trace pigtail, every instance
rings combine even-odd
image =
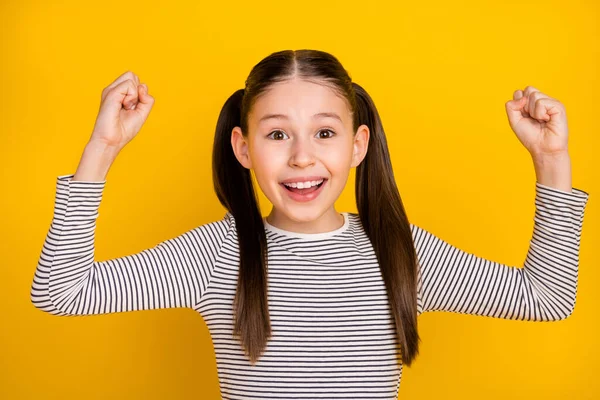
[[[365,124],[369,127],[370,137],[366,156],[356,170],[356,179],[355,194],[361,222],[371,241],[380,266],[396,328],[402,354],[402,362],[410,366],[412,361],[418,354],[419,337],[417,327],[417,259],[409,223],[395,181],[384,130],[376,107],[370,96],[360,85],[353,83],[357,106],[355,116],[355,127]]]
[[[234,301],[234,335],[239,336],[241,344],[253,365],[261,356],[271,335],[268,302],[268,272],[266,232],[253,186],[251,174],[237,159],[231,144],[232,129],[239,125],[244,135],[248,135],[248,116],[256,100],[274,84],[295,77],[333,86],[348,102],[353,113],[354,132],[362,124],[368,125],[371,133],[366,156],[356,169],[356,200],[362,225],[371,242],[379,263],[401,352],[399,361],[410,365],[418,353],[419,336],[417,330],[417,291],[418,261],[411,230],[395,181],[384,131],[378,112],[371,98],[362,87],[352,81],[347,72],[335,57],[322,51],[304,49],[282,51],[271,54],[253,67],[245,83],[245,88],[236,91],[227,99],[218,118],[213,149],[213,175],[214,189],[221,204],[228,209],[235,222],[240,255],[237,288]]]
[[[239,246],[240,263],[237,287],[234,303],[234,335],[239,335],[240,341],[252,363],[255,363],[262,353],[271,334],[271,327],[268,309],[267,288],[267,242],[262,217],[253,186],[250,171],[241,165],[235,156],[231,143],[231,136],[233,128],[241,125],[241,111],[244,89],[239,89],[230,96],[225,103],[218,118],[213,147],[213,177],[214,189],[220,202],[234,217]]]

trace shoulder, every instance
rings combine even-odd
[[[348,217],[351,224],[357,227],[361,230],[364,231],[364,227],[360,216],[359,213],[353,212],[347,212]],[[414,224],[409,222],[409,227],[412,234],[414,236],[421,232],[425,232],[425,230]]]
[[[232,239],[232,235],[235,231],[235,221],[232,215],[228,211],[221,219],[200,225],[194,229],[203,237],[208,238],[221,242]]]

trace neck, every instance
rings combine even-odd
[[[293,219],[282,212],[272,208],[271,212],[266,218],[267,222],[274,227],[291,232],[304,233],[326,233],[340,228],[345,224],[344,216],[337,212],[333,206],[331,208],[320,216],[314,218],[309,216],[305,217],[299,216]]]

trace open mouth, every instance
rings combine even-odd
[[[288,186],[282,183],[281,185],[287,190],[294,193],[303,194],[308,194],[314,192],[316,192],[320,187],[326,183],[327,179],[323,178],[322,182],[316,185],[314,185],[308,188],[301,188]]]

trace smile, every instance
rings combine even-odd
[[[280,183],[280,184],[291,199],[295,201],[301,202],[305,202],[313,200],[321,193],[328,179],[324,178],[320,178],[322,179],[312,181],[302,182],[285,183]]]

